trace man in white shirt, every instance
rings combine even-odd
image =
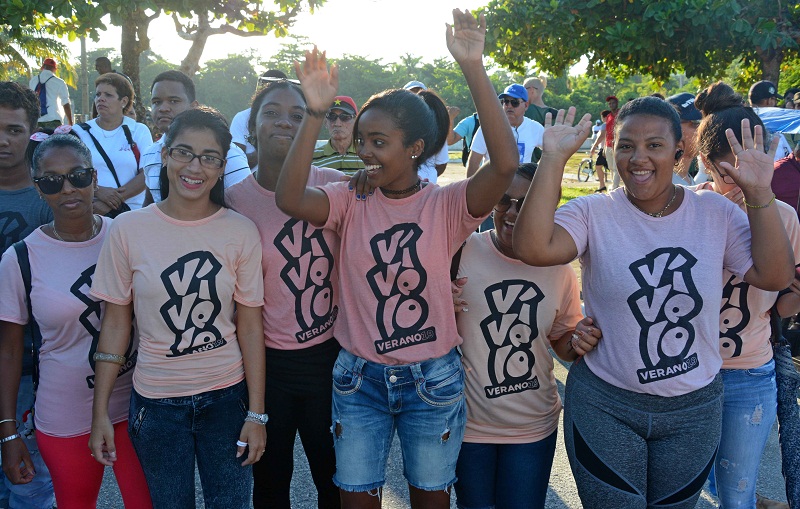
[[[40,74],[30,80],[29,87],[35,91],[40,84],[44,87],[44,92],[40,95],[41,116],[38,120],[39,127],[52,129],[63,124],[73,125],[73,121],[68,88],[65,82],[56,75],[57,63],[53,58],[46,58],[43,63]]]

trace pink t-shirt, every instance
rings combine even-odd
[[[685,192],[683,201],[676,211],[664,217],[654,218],[635,208],[620,188],[607,195],[598,194],[572,200],[557,210],[556,221],[573,237],[582,265],[582,281],[586,315],[594,318],[604,335],[598,346],[584,357],[588,367],[599,377],[615,386],[635,392],[666,396],[682,395],[705,386],[713,380],[722,364],[719,348],[719,304],[723,290],[722,269],[726,269],[742,277],[752,266],[749,226],[745,215],[731,202],[722,196],[709,191]]]
[[[281,211],[276,205],[274,192],[264,189],[252,175],[226,190],[226,197],[232,208],[254,221],[261,239],[265,297],[262,313],[266,347],[290,351],[305,348],[324,342],[333,337],[333,326],[338,313],[338,278],[335,269],[335,260],[338,256],[339,238],[333,231],[313,227],[309,223],[292,218]],[[336,170],[311,166],[308,185],[315,186],[341,181],[344,174]]]
[[[48,435],[59,437],[74,437],[88,433],[91,427],[95,364],[92,358],[96,350],[105,303],[89,295],[98,257],[111,223],[110,219],[104,217],[102,228],[96,237],[84,242],[63,242],[50,238],[39,227],[26,238],[31,268],[31,298],[33,315],[42,335],[39,363],[39,384],[35,405],[35,423],[38,430]],[[24,286],[16,254],[12,246],[4,253],[0,265],[0,320],[18,324],[27,324],[29,320]],[[126,353],[127,363],[121,368],[109,402],[109,416],[114,424],[127,419],[133,369],[137,362],[137,337],[132,329],[131,343]]]
[[[495,247],[488,232],[471,234],[461,255],[458,277],[469,277],[461,296],[468,303],[469,311],[457,314],[458,331],[463,338],[462,350],[466,379],[465,390],[468,412],[464,441],[476,443],[527,443],[539,441],[550,435],[558,426],[561,404],[553,371],[554,361],[547,347],[577,325],[582,317],[577,277],[571,266],[533,267],[505,256]]]
[[[770,339],[772,333],[770,321],[770,310],[777,300],[778,291],[765,291],[751,286],[726,269],[723,273],[724,284],[720,315],[720,349],[723,360],[723,369],[747,369],[759,367],[771,360],[773,355]],[[795,210],[784,202],[775,201],[795,254],[795,264],[800,264],[800,226]]]
[[[234,319],[234,301],[249,307],[260,307],[263,303],[263,279],[261,271],[261,248],[257,230],[250,220],[229,209],[223,208],[207,218],[196,221],[180,221],[166,215],[155,204],[121,215],[113,223],[97,264],[97,272],[91,292],[94,296],[118,305],[126,305],[132,302],[140,333],[139,359],[133,382],[135,390],[144,397],[159,398],[188,396],[231,386],[244,378],[241,352],[237,340]]]
[[[451,293],[449,271],[451,258],[460,245],[482,221],[484,217],[474,218],[468,212],[466,198],[467,179],[442,187],[430,183],[414,195],[400,199],[389,199],[379,190],[366,200],[357,202],[347,183],[329,184],[323,187],[330,200],[330,213],[325,227],[334,230],[342,238],[339,272],[341,306],[335,332],[337,340],[347,351],[370,361],[388,365],[409,364],[443,356],[462,341],[456,329]]]

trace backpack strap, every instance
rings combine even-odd
[[[33,390],[35,395],[38,386],[39,376],[39,353],[42,338],[40,330],[36,322],[32,312],[31,296],[32,284],[31,270],[28,249],[23,239],[13,244],[13,247],[16,253],[26,295],[26,303],[28,314],[28,326],[30,330],[33,344],[32,348],[33,368],[32,378],[33,384]]]
[[[118,187],[123,187],[118,177],[114,167],[110,159],[101,145],[91,132],[88,123],[84,122],[79,124],[78,124],[81,128],[85,130],[93,142],[96,149],[103,159],[107,166],[111,172],[114,179]],[[138,166],[138,159],[137,161],[137,168]]]

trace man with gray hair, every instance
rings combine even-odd
[[[547,84],[547,78],[543,76],[527,78],[523,83],[524,88],[528,91],[528,101],[529,105],[524,114],[526,117],[543,125],[545,124],[545,116],[547,112],[551,113],[554,120],[558,110],[546,105],[543,101],[543,94]]]

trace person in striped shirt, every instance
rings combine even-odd
[[[358,156],[353,145],[353,126],[358,109],[353,99],[347,96],[336,96],[326,115],[324,124],[330,135],[328,143],[316,149],[313,156],[313,166],[337,169],[349,175],[364,167],[364,163]]]

